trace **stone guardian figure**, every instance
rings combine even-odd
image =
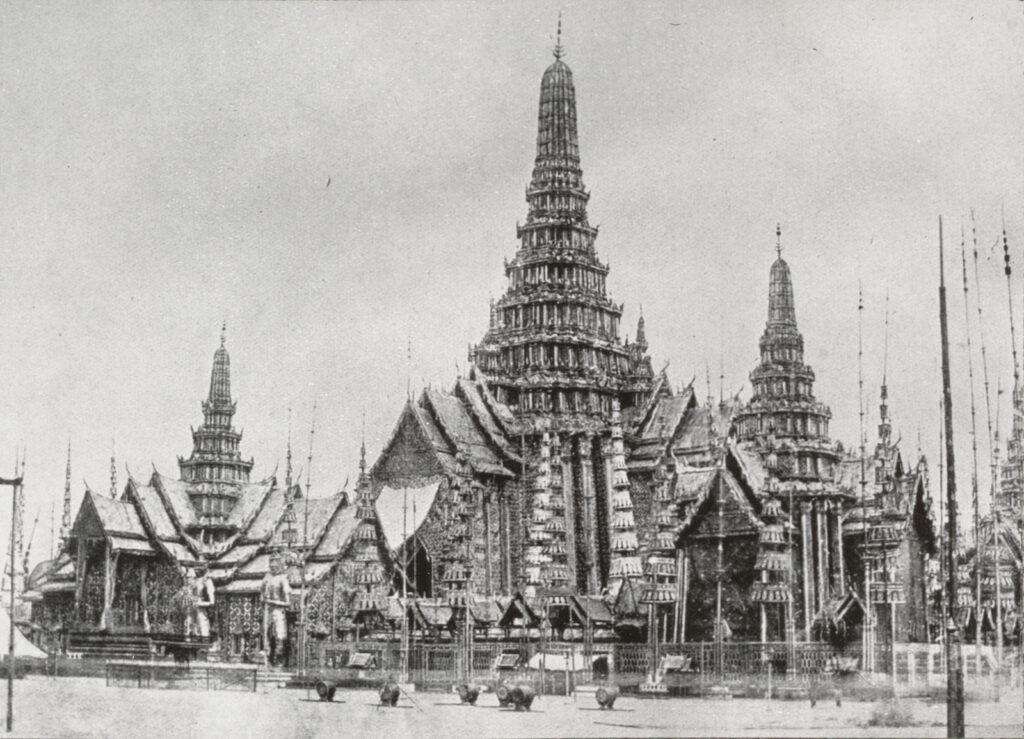
[[[261,598],[263,606],[263,634],[269,647],[269,662],[273,665],[282,665],[286,653],[287,635],[286,615],[290,600],[291,589],[282,559],[278,555],[270,559],[270,571],[263,579],[261,589]]]

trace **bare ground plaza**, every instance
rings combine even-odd
[[[100,678],[63,678],[55,680],[36,675],[17,684],[20,713],[17,736],[103,737],[125,736],[172,737],[272,737],[276,739],[342,736],[444,738],[455,736],[475,737],[750,736],[862,736],[945,737],[945,711],[942,701],[910,700],[912,725],[901,728],[869,726],[872,703],[846,700],[839,708],[829,701],[810,708],[810,703],[756,700],[661,699],[621,698],[611,710],[600,710],[592,700],[549,695],[536,700],[528,713],[499,708],[494,694],[482,694],[476,706],[462,705],[453,693],[416,693],[401,699],[395,708],[381,708],[376,690],[339,691],[333,702],[321,702],[304,690],[269,687],[254,693],[160,690],[108,687]],[[1020,692],[1002,694],[1000,701],[968,702],[966,718],[968,737],[1019,737],[1023,707]]]

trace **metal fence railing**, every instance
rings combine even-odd
[[[256,692],[258,669],[255,665],[165,662],[145,661],[112,661],[105,662],[105,677],[107,686],[151,688],[206,690],[228,690]]]
[[[665,656],[688,656],[688,671],[702,680],[709,679],[737,682],[788,678],[812,682],[835,674],[840,664],[848,671],[861,672],[863,662],[859,643],[840,649],[825,642],[801,642],[791,645],[784,642],[710,642],[664,643],[657,645],[658,664],[651,666],[652,648],[644,643],[603,643],[510,641],[473,643],[471,654],[463,643],[410,644],[406,666],[409,680],[423,687],[447,689],[460,679],[489,682],[511,679],[533,682],[538,692],[562,692],[576,684],[609,682],[627,686],[642,684],[658,671]],[[309,670],[348,670],[365,681],[381,679],[389,674],[398,679],[403,666],[402,649],[398,642],[327,642],[311,644],[307,662]],[[888,667],[895,661],[895,684],[913,687],[937,682],[945,678],[945,662],[941,644],[875,645],[875,672],[891,675]],[[1006,648],[1001,669],[987,649],[978,662],[972,646],[963,647],[965,678],[1000,676],[1008,683],[1020,684],[1021,654],[1013,648]],[[515,655],[516,671],[496,669],[496,662],[501,654]],[[358,671],[350,667],[356,654],[372,655],[361,662]]]

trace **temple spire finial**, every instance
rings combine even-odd
[[[879,442],[887,447],[891,439],[891,426],[889,415],[887,377],[887,367],[889,324],[889,295],[887,289],[885,303],[884,345],[883,354],[883,376],[880,391],[879,420]]]
[[[642,352],[646,352],[648,346],[646,338],[645,325],[645,320],[642,305],[640,307],[640,313],[637,326],[636,338],[635,342]]]
[[[565,54],[564,49],[561,44],[561,31],[562,27],[561,20],[561,12],[559,10],[556,39],[556,44],[553,50],[553,54],[556,60],[560,60]]]
[[[63,497],[63,502],[60,535],[61,541],[64,542],[70,533],[72,521],[71,520],[71,442],[69,438],[67,450],[67,458],[65,476],[65,483]]]
[[[365,409],[362,414],[361,433],[360,460],[359,464],[360,472],[360,476],[365,475],[366,465],[365,427]]]
[[[291,425],[291,414],[292,410],[289,406],[288,411],[287,448],[286,453],[286,496],[290,494],[290,490],[292,486],[292,464]]]
[[[222,328],[220,340],[220,346],[224,348],[226,341],[226,319],[222,323]]]
[[[782,249],[781,244],[781,224],[777,222],[776,233],[777,240],[776,247],[777,255],[781,260],[781,253]]]
[[[889,327],[889,293],[887,288],[885,299],[884,341],[883,360],[883,389],[887,384],[887,363],[888,349]]]
[[[115,442],[112,438],[112,445],[110,463],[110,495],[111,499],[117,499],[117,475],[115,455]]]

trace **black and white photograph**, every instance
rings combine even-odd
[[[564,2],[241,0],[153,2],[18,0],[0,5],[0,671],[7,737],[135,737],[1020,737],[1024,731],[1024,565],[1024,3],[905,0]]]

